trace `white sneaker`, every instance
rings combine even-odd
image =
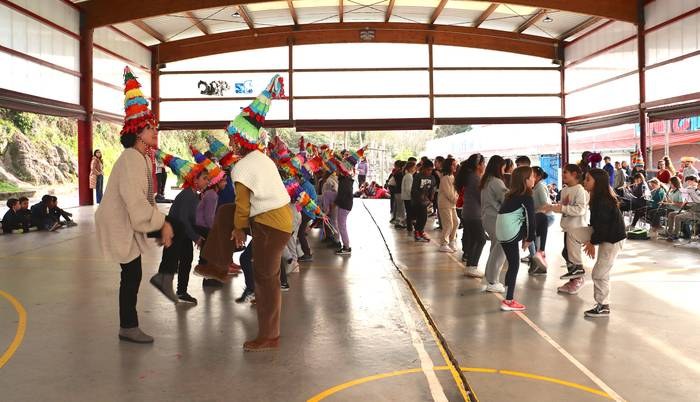
[[[506,290],[504,285],[499,282],[493,284],[488,283],[485,289],[486,292],[499,293],[505,293]]]
[[[454,252],[458,251],[457,244],[456,246],[456,241],[453,241],[449,243],[449,246],[453,251]]]
[[[295,260],[294,260],[288,265],[287,269],[287,273],[289,274],[299,272],[299,267],[300,269],[299,263]]]
[[[440,252],[450,253],[455,252],[446,244],[444,245],[442,245],[439,249]]]
[[[466,266],[464,270],[464,275],[470,277],[477,278],[481,278],[485,275],[477,269],[479,268],[475,266]]]

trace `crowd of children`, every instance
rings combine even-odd
[[[52,232],[65,227],[72,227],[78,225],[72,218],[72,213],[66,211],[58,206],[58,197],[47,194],[43,196],[39,202],[29,207],[29,200],[27,197],[13,198],[8,199],[6,203],[8,210],[2,218],[2,234],[11,234],[15,232],[27,233],[33,228],[40,231],[48,231]]]
[[[563,170],[563,191],[554,191],[545,183],[549,175],[540,167],[531,165],[530,159],[524,155],[512,161],[495,155],[487,159],[480,154],[473,154],[459,165],[451,156],[435,158],[435,163],[427,158],[397,161],[387,184],[391,192],[392,223],[396,229],[407,229],[416,242],[430,242],[425,227],[430,208],[434,211],[441,233],[438,251],[448,253],[457,252],[456,237],[458,228],[463,227],[461,247],[466,276],[484,279],[486,292],[506,293],[499,307],[505,311],[521,311],[527,308],[515,299],[516,281],[521,262],[529,263],[529,275],[546,275],[548,267],[546,250],[549,228],[555,221],[555,214],[560,214],[565,247],[561,250],[567,268],[561,279],[566,281],[557,291],[567,294],[577,294],[584,285],[586,272],[582,259],[582,251],[595,260],[592,272],[595,306],[584,314],[588,317],[604,317],[610,315],[609,292],[609,273],[626,239],[624,220],[618,199],[611,186],[611,176],[606,169],[598,169],[587,152],[582,163],[564,165]],[[491,240],[490,250],[483,274],[477,267],[487,240]],[[501,269],[506,264],[505,282],[501,282]],[[529,256],[520,259],[520,250],[529,251]]]

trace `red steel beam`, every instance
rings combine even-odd
[[[492,3],[476,20],[473,24],[473,27],[477,28],[489,18],[496,10],[500,5],[500,3]]]
[[[81,27],[80,54],[80,67],[81,71],[80,84],[80,103],[85,111],[85,115],[84,119],[78,121],[78,161],[79,203],[81,206],[93,204],[93,194],[90,188],[90,181],[89,179],[92,156],[93,126],[93,52],[93,29]]]
[[[434,24],[436,20],[437,20],[447,4],[448,0],[441,0],[440,2],[435,9],[430,19],[429,23],[430,25]]]

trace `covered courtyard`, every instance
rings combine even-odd
[[[446,125],[501,125],[528,133],[530,149],[544,153],[533,126],[556,138],[561,166],[570,160],[570,136],[615,142],[599,132],[625,131],[649,168],[659,156],[656,126],[700,115],[700,81],[693,78],[700,67],[700,0],[510,0],[505,2],[450,0],[202,0],[138,1],[0,0],[0,108],[75,119],[77,123],[79,207],[70,209],[80,226],[69,231],[0,237],[0,400],[133,401],[322,401],[596,401],[696,401],[700,318],[693,304],[699,278],[697,249],[653,241],[628,241],[611,275],[615,314],[605,321],[582,318],[594,293],[590,283],[577,295],[557,295],[563,238],[553,225],[547,277],[531,277],[522,268],[517,286],[528,311],[505,314],[498,310],[500,294],[485,293],[480,280],[465,277],[459,254],[438,253],[436,243],[416,243],[410,235],[391,227],[388,201],[356,199],[348,227],[354,243],[352,258],[338,257],[311,231],[314,260],[290,275],[290,291],[283,294],[281,349],[270,353],[244,354],[239,346],[256,331],[255,307],[234,302],[244,287],[242,276],[218,290],[204,289],[194,279],[189,288],[200,302],[196,307],[168,302],[144,278],[139,299],[140,318],[157,340],[149,346],[120,343],[116,337],[119,270],[101,254],[95,236],[94,203],[89,177],[95,122],[124,122],[123,68],[126,64],[138,77],[161,130],[223,130],[277,73],[285,80],[285,97],[273,100],[265,128],[294,128],[298,133],[366,130],[411,132]],[[143,255],[144,277],[157,270],[161,249]],[[494,149],[518,150],[489,137]],[[481,150],[458,149],[465,155]]]

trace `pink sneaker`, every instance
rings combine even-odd
[[[504,300],[501,302],[500,309],[503,311],[522,311],[526,310],[526,307],[515,300]]]
[[[558,288],[558,292],[563,293],[574,295],[579,293],[585,282],[584,277],[572,279],[571,280]]]

